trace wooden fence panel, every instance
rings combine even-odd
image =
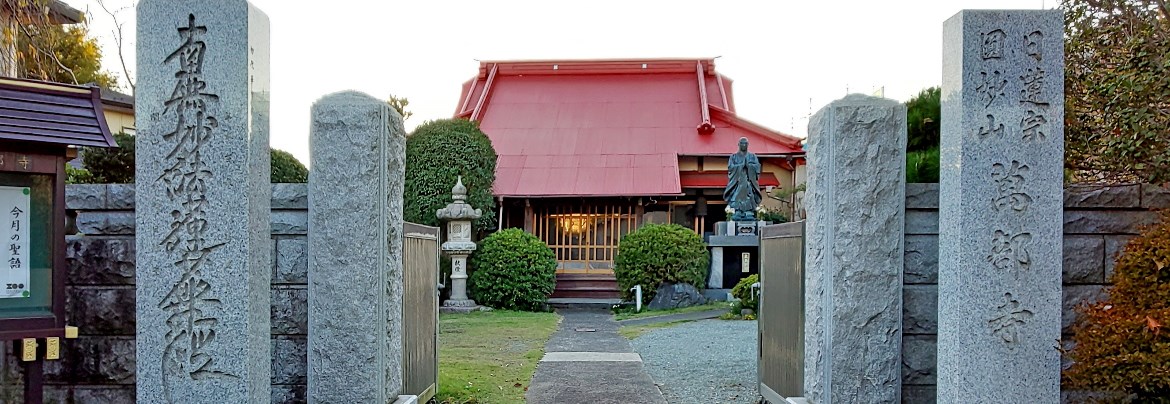
[[[403,279],[403,394],[419,396],[419,402],[428,402],[437,392],[438,360],[438,317],[439,245],[439,228],[405,223],[403,243]]]
[[[803,397],[804,338],[804,222],[794,222],[761,227],[760,255],[760,294],[758,324],[759,329],[758,368],[759,390],[761,395],[771,403],[783,403],[785,397]]]

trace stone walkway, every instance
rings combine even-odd
[[[558,329],[546,345],[546,354],[539,364],[526,395],[527,402],[531,404],[574,404],[578,403],[603,404],[662,404],[666,403],[661,393],[644,369],[640,356],[634,352],[628,340],[617,333],[619,326],[608,310],[561,309],[556,312],[564,317]]]

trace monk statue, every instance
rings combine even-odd
[[[728,162],[728,182],[724,192],[723,197],[729,208],[734,210],[732,221],[755,221],[755,212],[762,200],[762,196],[758,182],[761,171],[761,165],[756,155],[748,151],[748,141],[745,136],[739,139],[739,148],[738,152],[730,156]]]

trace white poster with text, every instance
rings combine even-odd
[[[30,188],[23,187],[0,186],[0,248],[0,298],[27,298],[30,294],[30,219],[31,214],[30,205]]]

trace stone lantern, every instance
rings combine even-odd
[[[482,216],[480,209],[473,209],[471,205],[466,203],[467,189],[462,183],[460,176],[452,190],[453,202],[437,211],[437,217],[441,220],[447,222],[447,241],[441,244],[441,249],[451,257],[450,296],[443,304],[442,310],[446,312],[469,312],[478,308],[477,304],[467,296],[466,282],[467,278],[467,257],[476,249],[476,245],[471,239],[471,223]]]

